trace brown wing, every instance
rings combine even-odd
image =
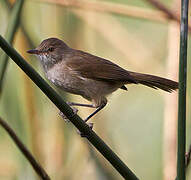
[[[129,74],[129,72],[115,64],[109,61],[99,57],[78,50],[74,50],[70,55],[70,58],[68,58],[67,63],[66,63],[68,67],[80,74],[83,77],[97,80],[112,81],[119,81],[129,83],[136,83],[136,82],[133,77]]]

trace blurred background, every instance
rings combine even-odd
[[[26,51],[39,45],[42,40],[51,37],[56,37],[62,39],[71,47],[79,49],[110,60],[128,70],[151,74],[168,78],[178,81],[179,47],[179,23],[157,7],[154,0],[85,0],[78,1],[74,0],[25,0],[21,16],[20,25],[14,39],[14,46],[25,59],[44,77],[36,57],[27,55]],[[71,123],[65,123],[58,115],[58,110],[29,78],[10,60],[6,74],[3,89],[0,95],[0,115],[11,126],[52,178],[56,180],[102,180],[123,179],[101,155],[89,144],[87,140],[80,137]],[[177,91],[171,94],[139,85],[128,85],[128,92],[119,90],[111,95],[107,106],[91,120],[94,124],[94,130],[119,156],[140,179],[170,180],[176,178],[176,144],[177,112]],[[32,168],[4,130],[0,127],[0,180],[31,180],[38,179]],[[0,35],[5,35],[9,21],[11,9],[15,2],[14,0],[0,0]],[[190,44],[188,50],[188,63],[187,120],[187,149],[191,142],[191,135],[190,86]],[[173,13],[175,17],[179,17],[180,9],[180,0],[161,0],[160,2]],[[83,98],[63,93],[63,99],[76,102],[87,103]],[[84,118],[91,113],[91,109],[80,107],[78,114]],[[187,171],[187,179],[191,179],[190,167]]]

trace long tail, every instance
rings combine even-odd
[[[137,83],[139,84],[139,83],[152,88],[157,89],[161,89],[168,92],[171,92],[177,89],[178,89],[178,82],[177,82],[167,79],[156,76],[145,74],[133,72],[129,72],[130,74]]]

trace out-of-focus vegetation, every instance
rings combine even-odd
[[[43,75],[36,58],[27,55],[26,50],[35,47],[44,39],[50,37],[57,37],[64,40],[68,45],[111,60],[129,70],[153,74],[177,80],[178,66],[179,28],[178,24],[171,21],[161,22],[121,15],[72,7],[41,1],[30,0],[25,2],[21,18],[21,25],[15,37],[14,47]],[[72,125],[64,123],[58,114],[58,110],[54,106],[14,63],[10,62],[6,76],[2,94],[0,98],[0,116],[7,120],[23,141],[29,148],[51,177],[58,180],[67,179],[71,180],[80,179],[121,179],[118,173],[83,139],[76,133]],[[109,104],[92,120],[96,131],[134,172],[140,179],[174,179],[176,156],[176,136],[177,92],[170,94],[141,86],[130,85],[127,92],[119,90],[109,97]],[[0,129],[0,179],[10,180],[15,179],[35,179],[36,175],[30,166],[4,131]],[[10,11],[5,3],[0,3],[0,33],[4,35],[9,21]],[[112,3],[142,8],[144,10],[156,10],[145,0],[119,0]],[[190,70],[188,67],[188,88],[187,135],[188,147],[191,142],[190,133],[190,85],[189,81]],[[178,1],[174,0],[162,1],[168,7],[176,11],[180,10]],[[63,93],[64,98],[79,102],[86,102],[80,97]],[[86,117],[92,109],[79,108],[79,115]],[[188,179],[191,178],[188,168]],[[190,60],[187,65],[190,67]],[[172,176],[167,178],[167,174]]]

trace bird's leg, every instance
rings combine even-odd
[[[104,103],[101,105],[91,114],[84,120],[91,129],[93,128],[93,123],[89,122],[91,123],[87,123],[87,121],[91,118],[102,109],[106,106],[106,103]],[[88,137],[86,135],[81,132],[78,131],[78,132],[81,136],[82,137]]]
[[[94,108],[96,107],[91,104],[85,104],[70,102],[66,102],[73,110],[73,111],[76,115],[78,111],[79,110],[74,107],[71,106],[80,106]],[[66,122],[70,122],[66,116],[60,111],[59,114],[65,121]],[[92,125],[88,124],[91,129],[93,126],[91,122],[91,124]]]
[[[68,105],[71,106],[80,106],[84,107],[97,108],[92,104],[84,104],[71,102],[67,102]],[[93,123],[87,123],[87,124],[92,130],[93,126]],[[86,121],[87,117],[84,121],[87,122],[87,119]],[[92,116],[88,118],[89,120]],[[81,136],[84,136],[81,134],[80,132]],[[95,114],[96,114],[96,113],[95,112]],[[93,115],[94,115],[94,114],[93,113]]]
[[[106,106],[107,103],[103,103],[98,107],[96,107],[98,108],[83,121],[86,122],[88,126],[92,129],[93,127],[93,123],[87,123],[87,121],[100,111],[102,109]],[[74,113],[76,113],[79,111],[75,108],[71,106],[80,106],[86,107],[95,108],[97,108],[92,104],[83,104],[71,102],[67,102],[68,105],[72,107],[71,108],[73,109]],[[66,117],[62,112],[59,113],[65,121],[69,122],[69,121]],[[82,137],[86,137],[86,135],[79,131],[78,132],[81,136]]]
[[[96,108],[91,104],[84,104],[71,102],[67,102],[68,105],[71,106],[81,106],[85,107]]]
[[[106,106],[106,103],[101,104],[92,114],[90,114],[84,121],[86,122],[96,114],[102,109]],[[92,123],[92,125],[93,125],[93,124]]]
[[[105,107],[106,103],[102,103],[97,109],[84,120],[86,122],[97,113],[102,109]],[[93,104],[83,104],[71,102],[67,102],[68,105],[71,106],[81,106],[85,107],[96,108]]]

